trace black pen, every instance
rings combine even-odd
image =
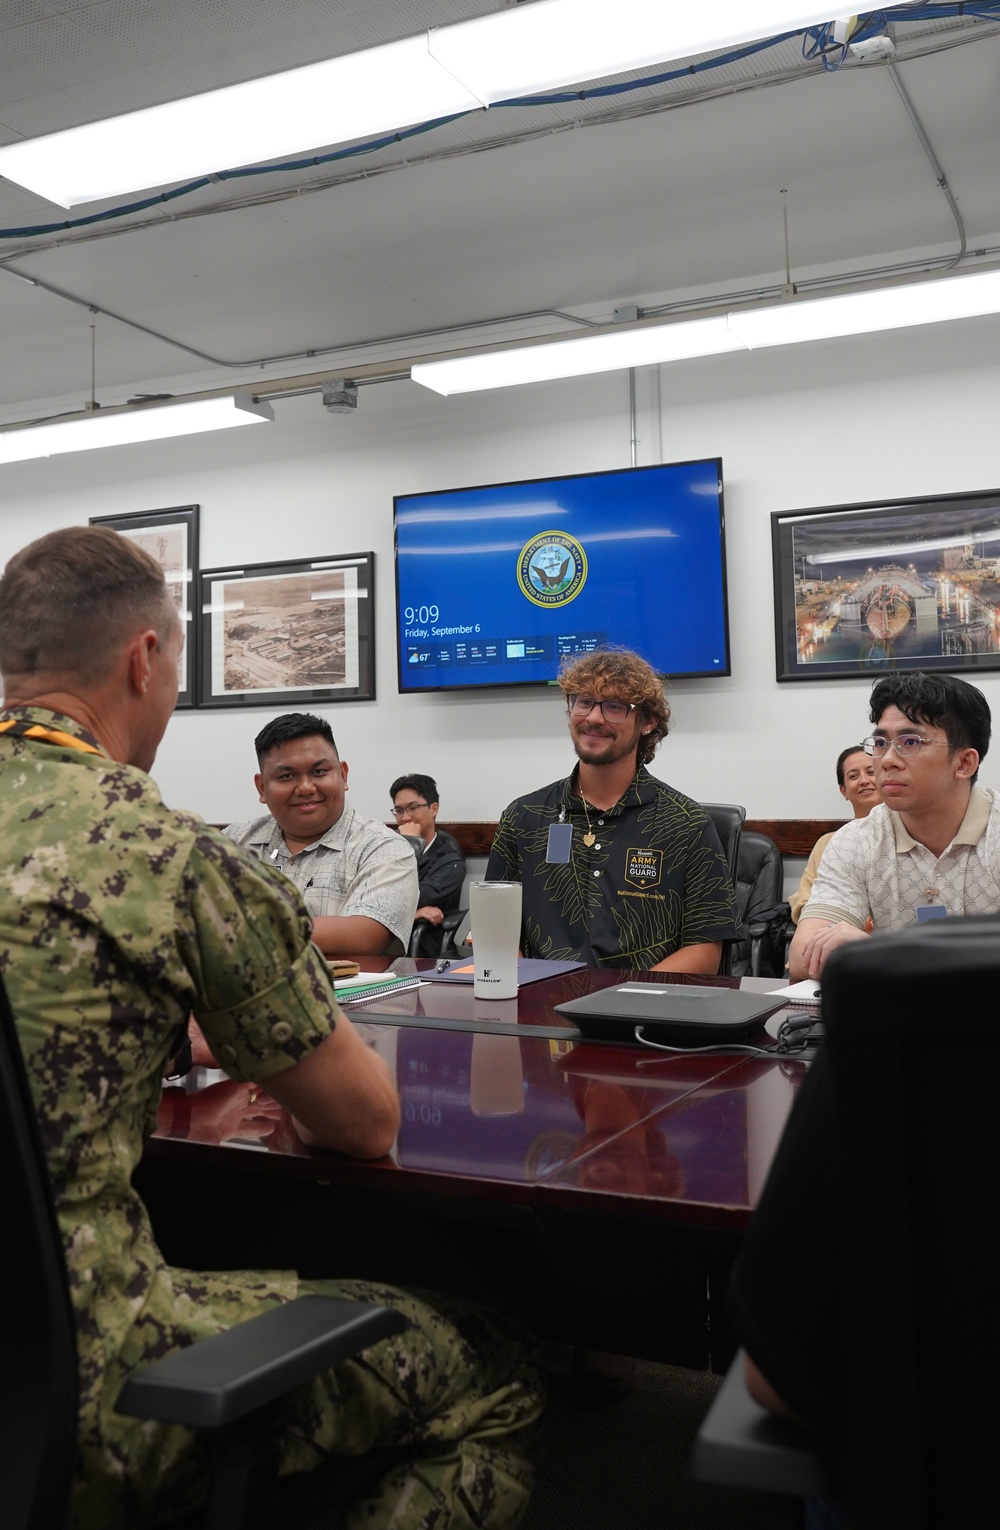
[[[440,973],[444,972],[449,968],[451,964],[449,960],[441,960],[437,965],[435,970]]]

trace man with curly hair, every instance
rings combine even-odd
[[[734,889],[716,831],[700,805],[649,774],[646,768],[668,728],[670,712],[659,677],[640,656],[624,650],[602,650],[568,662],[558,680],[567,702],[569,731],[579,762],[570,776],[513,802],[502,814],[487,868],[487,880],[519,880],[523,887],[522,951],[527,956],[582,960],[594,967],[668,970],[710,974],[718,971],[723,942],[742,936]]]

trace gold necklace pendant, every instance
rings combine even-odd
[[[587,802],[581,790],[580,797],[587,824],[587,831],[583,836],[583,843],[586,848],[590,848],[594,845],[596,837],[592,829]]]

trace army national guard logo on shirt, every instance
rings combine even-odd
[[[586,582],[588,567],[587,558],[581,542],[561,531],[545,531],[532,538],[522,549],[518,557],[517,577],[521,591],[531,602],[542,607],[559,607],[574,599]]]
[[[643,889],[658,885],[662,875],[663,852],[659,850],[629,848],[626,853],[624,878],[626,882]]]

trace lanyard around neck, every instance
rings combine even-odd
[[[47,728],[40,724],[32,724],[18,718],[9,718],[0,722],[0,735],[4,734],[71,749],[103,757],[105,751],[83,739],[56,729]]]

